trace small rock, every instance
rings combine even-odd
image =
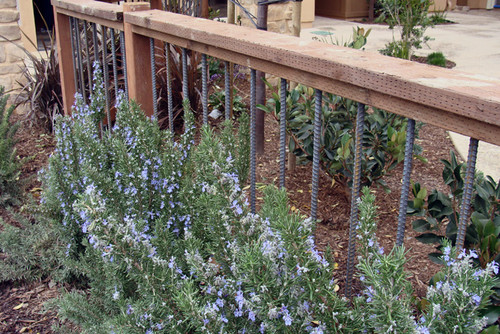
[[[217,109],[213,109],[213,110],[209,115],[211,118],[215,120],[222,116],[222,113]]]

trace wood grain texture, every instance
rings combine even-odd
[[[133,26],[134,32],[166,41],[184,47],[298,82],[393,112],[499,145],[500,141],[500,78],[490,78],[427,65],[313,41],[306,41],[293,37],[210,21],[165,12],[151,11],[124,15],[124,20]]]
[[[71,108],[74,102],[74,96],[76,92],[75,81],[75,76],[72,59],[73,56],[71,46],[71,37],[70,18],[67,16],[57,12],[54,7],[55,31],[56,35],[57,51],[58,57],[62,92],[64,115],[71,115]]]
[[[152,81],[151,71],[150,48],[150,38],[143,35],[137,34],[133,31],[130,24],[124,23],[124,31],[127,59],[127,79],[130,99],[134,99],[142,108],[146,115],[153,116],[153,104]],[[149,3],[125,3],[123,6],[124,12],[138,12],[149,9]]]
[[[100,19],[108,20],[109,21],[122,22],[123,18],[123,11],[121,5],[91,0],[52,0],[51,2],[54,7],[55,8],[82,14]]]

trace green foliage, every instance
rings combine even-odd
[[[408,214],[423,217],[413,222],[413,228],[419,232],[427,232],[416,238],[425,243],[442,243],[445,237],[454,245],[456,240],[464,183],[463,174],[465,167],[464,163],[458,163],[455,154],[451,152],[451,161],[442,160],[444,164],[443,177],[444,182],[449,188],[449,193],[447,194],[434,189],[430,193],[418,183],[414,184],[412,190],[415,199],[409,202]],[[472,206],[473,211],[467,227],[465,243],[466,247],[474,249],[478,252],[480,265],[484,268],[488,262],[500,260],[500,242],[498,238],[500,234],[500,185],[491,178],[478,176],[475,181],[474,186]],[[441,230],[445,226],[447,235],[441,236],[434,232]],[[432,253],[431,258],[436,259],[437,254]],[[439,244],[438,249],[443,248]]]
[[[14,106],[7,107],[8,95],[4,94],[4,87],[0,87],[0,205],[3,206],[17,203],[21,195],[21,183],[19,179],[22,162],[16,155],[15,142],[15,138],[14,137],[19,127],[19,123],[11,124],[10,118],[15,108]]]
[[[325,92],[323,96],[322,125],[320,147],[320,164],[324,171],[347,189],[352,179],[353,172],[355,123],[357,112],[357,104],[351,100]],[[363,142],[362,169],[362,185],[369,185],[376,182],[383,186],[385,185],[382,177],[396,167],[404,158],[404,149],[406,137],[406,120],[396,115],[374,108],[372,113],[365,114],[365,122]],[[315,97],[312,89],[299,85],[293,90],[287,93],[287,131],[290,136],[290,151],[300,157],[312,160],[313,150],[313,130]],[[274,115],[278,121],[281,107],[280,94],[276,89],[268,84],[271,89],[275,90],[265,106],[259,105],[258,107]],[[417,145],[416,152],[421,150]]]
[[[13,43],[22,50],[26,56],[26,60],[23,59],[22,74],[23,79],[20,83],[22,90],[20,94],[20,103],[28,105],[27,118],[34,123],[42,125],[47,132],[52,132],[56,116],[62,114],[63,110],[62,101],[62,92],[59,69],[59,62],[57,54],[57,46],[53,35],[51,33],[49,45],[43,44],[44,48],[43,55],[39,52],[33,53],[29,51],[17,43]],[[33,41],[30,41],[32,45],[36,46]]]
[[[436,11],[432,13],[429,18],[431,22],[432,25],[444,24],[449,23],[455,23],[452,21],[447,19],[447,11]]]
[[[214,84],[214,92],[209,96],[208,103],[212,109],[217,109],[222,112],[226,111],[225,110],[225,90]],[[247,108],[241,96],[236,94],[236,89],[233,89],[233,107],[232,109],[234,114],[238,115],[245,112]]]
[[[427,62],[428,64],[442,67],[446,67],[446,58],[443,54],[442,52],[433,52],[427,56]]]
[[[390,29],[399,28],[399,38],[397,39],[393,36],[393,40],[387,44],[385,49],[381,50],[382,54],[404,59],[410,59],[415,49],[420,49],[430,38],[425,35],[425,30],[433,24],[428,16],[428,11],[432,1],[428,0],[380,0],[379,2],[381,5],[380,15],[377,20],[388,23]]]
[[[182,56],[182,52],[181,48],[169,43],[170,80],[170,84],[172,88],[173,112],[173,121],[178,127],[182,128],[183,103],[184,99],[188,98],[194,111],[201,110],[201,73],[198,69],[201,62],[201,54],[187,50],[187,60],[188,96],[183,96],[183,89],[182,85],[183,81]],[[155,49],[156,69],[157,67],[156,79],[158,90],[158,95],[159,121],[162,128],[166,127],[168,123],[168,80],[166,68],[165,49],[156,47]]]
[[[14,226],[4,223],[0,218],[0,253],[3,253],[4,257],[0,263],[0,282],[21,280],[26,281],[34,281],[43,279],[49,277],[56,279],[61,279],[64,275],[61,266],[61,260],[64,255],[62,248],[56,246],[58,242],[58,236],[55,229],[50,224],[42,223],[34,223],[18,214],[16,217],[21,226]]]
[[[451,152],[451,161],[442,160],[445,166],[443,172],[443,180],[450,190],[447,194],[434,189],[430,193],[418,183],[414,184],[412,190],[415,199],[409,202],[408,214],[423,217],[413,221],[413,228],[419,232],[424,232],[416,238],[423,243],[436,244],[437,251],[429,254],[430,259],[438,263],[442,263],[441,254],[445,244],[455,245],[457,234],[464,183],[463,175],[465,168],[465,163],[458,163],[455,154]],[[466,228],[465,247],[474,250],[477,254],[476,264],[483,268],[500,261],[500,185],[489,176],[485,178],[480,175],[475,178],[472,197],[472,213]],[[500,316],[500,298],[498,292],[498,286],[494,288],[495,293],[492,298],[494,304],[488,308],[490,314],[494,314],[493,318]],[[439,231],[445,229],[445,234],[440,236]]]
[[[161,132],[157,123],[145,117],[136,104],[119,99],[116,123],[111,132],[102,133],[99,128],[103,105],[103,90],[96,92],[89,107],[78,99],[72,119],[60,117],[56,127],[57,147],[43,176],[43,193],[40,213],[51,225],[56,240],[47,237],[42,254],[36,246],[33,252],[43,257],[52,247],[67,271],[78,278],[80,284],[57,300],[60,318],[69,320],[81,328],[82,333],[235,333],[244,331],[248,333],[344,333],[404,331],[425,326],[432,331],[434,324],[414,320],[409,287],[403,268],[405,251],[398,248],[386,256],[373,241],[375,211],[372,198],[361,202],[359,235],[362,255],[359,267],[368,284],[363,296],[356,298],[352,306],[335,293],[339,288],[333,275],[333,259],[329,251],[322,255],[316,248],[313,236],[314,222],[295,213],[290,214],[286,193],[273,187],[264,189],[264,199],[259,215],[250,213],[237,172],[241,154],[229,122],[218,136],[207,125],[202,128],[199,145],[194,145],[194,118],[186,100],[184,104],[185,132],[176,143],[169,131]],[[499,268],[492,264],[474,276],[460,274],[471,267],[468,262],[453,268],[444,278],[456,281],[460,288],[456,293],[469,294],[469,304],[462,298],[462,318],[446,318],[446,325],[455,326],[463,318],[467,323],[482,324],[477,312],[487,305],[487,293],[480,289],[495,283],[490,274]],[[37,227],[29,234],[18,234],[29,229],[8,231],[4,238],[26,245],[37,238]],[[436,313],[428,319],[439,321],[441,314]],[[468,284],[473,277],[480,277],[479,283]],[[447,292],[439,287],[437,282],[436,295]],[[429,304],[434,305],[434,296],[428,296]],[[442,305],[446,312],[453,304]],[[248,124],[244,118],[239,124]]]
[[[371,29],[369,29],[365,32],[364,28],[356,27],[355,29],[353,26],[353,35],[349,40],[345,41],[339,41],[336,37],[334,41],[332,34],[327,36],[329,37],[324,36],[320,37],[313,37],[313,39],[326,43],[347,47],[355,49],[363,49],[367,42],[367,39],[371,32]]]
[[[406,253],[403,247],[395,246],[390,253],[385,254],[375,235],[376,225],[376,208],[374,204],[375,197],[364,187],[362,200],[360,204],[360,219],[358,229],[358,237],[360,248],[360,255],[358,259],[358,268],[360,272],[360,279],[365,288],[363,295],[357,299],[356,303],[366,305],[362,317],[365,321],[364,328],[370,332],[381,333],[397,332],[404,333],[416,332],[421,333],[446,333],[452,331],[458,333],[477,333],[488,323],[482,313],[488,307],[492,289],[499,281],[493,276],[499,273],[498,263],[489,263],[484,269],[477,269],[472,261],[479,256],[474,251],[457,253],[448,241],[443,241],[443,253],[441,260],[445,265],[442,271],[435,276],[433,286],[429,287],[426,297],[417,303],[421,306],[422,315],[416,321],[412,312],[414,301],[413,292],[404,268],[406,261]]]

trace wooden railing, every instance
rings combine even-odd
[[[365,104],[416,120],[472,137],[465,193],[472,187],[478,139],[500,146],[500,79],[482,77],[466,73],[444,69],[346,48],[238,26],[230,26],[218,22],[149,9],[149,4],[143,3],[111,4],[88,0],[52,0],[56,15],[56,30],[58,42],[65,110],[69,114],[79,80],[78,62],[72,61],[75,54],[69,46],[73,37],[70,22],[73,18],[115,29],[123,32],[124,40],[122,47],[126,54],[126,76],[129,97],[139,102],[147,115],[153,115],[157,100],[154,74],[154,42],[161,41],[223,60],[250,68],[253,73],[257,70],[314,88],[320,93],[325,91],[354,100],[359,102],[359,113],[363,113]],[[404,183],[402,189],[398,241],[404,231],[413,139],[409,131],[405,162]],[[356,199],[359,194],[359,166],[355,167],[348,266],[353,266],[355,225],[357,221]],[[464,242],[460,238],[466,225],[470,203],[470,196],[463,197],[458,246]],[[312,207],[316,206],[318,158],[313,164],[312,193]],[[255,155],[252,160],[251,198],[254,205],[255,185]],[[205,75],[207,71],[205,61],[200,71]],[[203,104],[206,113],[207,97],[204,93]],[[250,106],[253,116],[255,112],[255,104]],[[348,269],[348,283],[353,272]],[[284,171],[284,159],[282,154],[281,162]],[[357,146],[361,151],[361,144],[358,139]],[[319,142],[319,134],[313,139]],[[311,215],[316,217],[313,209]]]

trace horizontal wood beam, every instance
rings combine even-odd
[[[393,112],[486,141],[500,146],[500,78],[488,78],[384,56],[377,54],[330,45],[314,41],[306,41],[293,37],[236,26],[229,27],[221,23],[161,11],[146,11],[137,13],[126,13],[123,20],[130,24],[135,33],[155,38],[242,65],[256,69]]]
[[[90,0],[51,0],[51,4],[60,12],[64,9],[66,13],[71,12],[75,14],[82,14],[98,19],[102,19],[107,21],[122,22],[123,20],[123,13],[122,6],[115,4]]]
[[[123,30],[123,22],[110,20],[90,15],[61,8],[56,8],[56,12],[68,16],[77,18],[81,20],[85,20],[88,22],[98,24],[110,28],[121,31]]]

